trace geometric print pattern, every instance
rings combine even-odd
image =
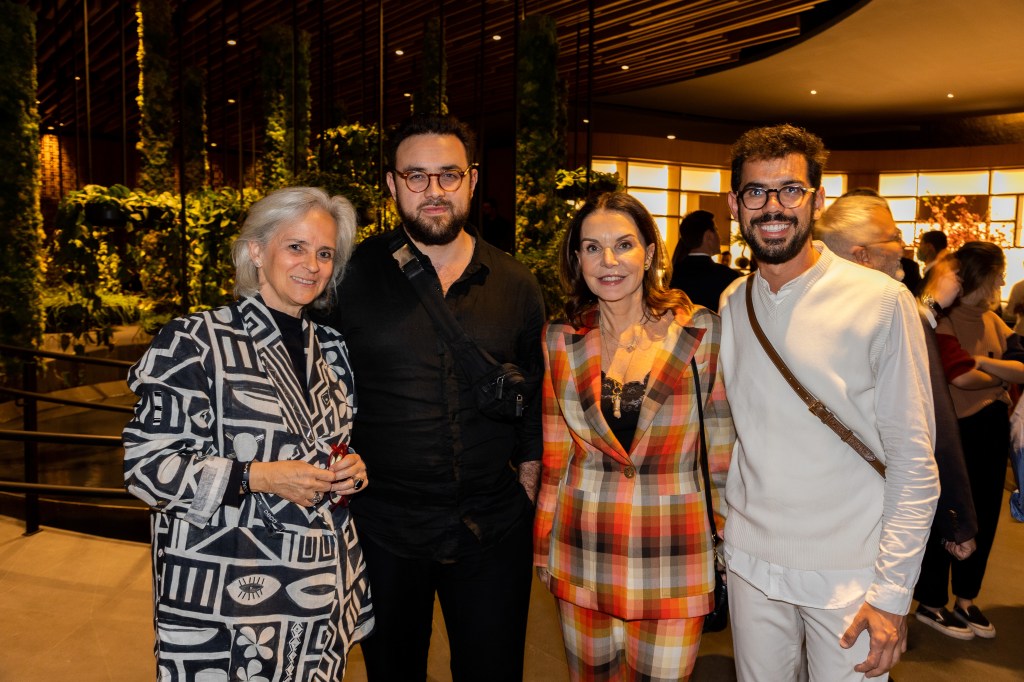
[[[373,627],[368,581],[356,531],[346,507],[331,510],[327,500],[311,510],[269,493],[243,495],[239,507],[222,504],[233,462],[297,459],[326,468],[333,444],[348,442],[356,404],[345,344],[336,331],[302,320],[306,343],[306,375],[300,382],[269,311],[258,294],[222,308],[176,319],[164,327],[129,375],[129,385],[139,397],[134,416],[124,430],[126,487],[151,506],[157,668],[159,680],[331,681],[343,677],[348,649]]]

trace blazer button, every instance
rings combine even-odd
[[[624,468],[623,473],[626,478],[631,479],[636,475],[636,471],[634,466],[628,466]]]

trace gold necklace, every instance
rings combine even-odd
[[[606,336],[616,347],[625,350],[629,355],[626,367],[623,373],[623,381],[615,382],[614,378],[611,380],[617,384],[612,386],[612,398],[613,416],[617,419],[621,418],[621,397],[625,378],[626,379],[634,357],[634,352],[637,348],[647,320],[646,314],[642,317],[640,322],[633,326],[633,338],[629,343],[624,345],[620,343],[613,337],[605,331],[603,325],[599,324],[602,335]],[[610,369],[612,359],[614,361],[615,354],[614,349],[610,354],[611,358],[609,364]]]

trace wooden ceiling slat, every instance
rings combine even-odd
[[[599,3],[594,18],[594,94],[603,95],[676,82],[738,59],[743,48],[798,36],[800,15],[829,0],[651,0],[609,0]],[[292,25],[293,0],[167,0],[182,18],[184,58],[207,72],[209,134],[223,145],[237,146],[239,106],[242,112],[245,146],[251,146],[251,130],[259,127],[259,35],[270,24]],[[315,126],[321,122],[333,105],[323,101],[329,95],[344,103],[351,117],[367,120],[377,108],[378,18],[377,3],[361,0],[295,0],[297,26],[311,34],[311,82]],[[448,66],[448,93],[453,112],[478,112],[480,87],[487,93],[487,110],[510,110],[514,105],[515,4],[507,1],[445,1],[443,5]],[[81,67],[82,0],[26,0],[37,15],[40,109],[45,124],[61,120],[74,126],[84,124],[84,85],[70,79]],[[93,133],[120,136],[120,31],[126,32],[129,135],[134,138],[138,121],[135,4],[129,0],[89,2]],[[409,102],[402,94],[419,88],[424,21],[440,12],[439,0],[414,3],[384,1],[385,122],[394,120],[408,111]],[[586,0],[552,0],[528,5],[556,19],[560,55],[557,68],[574,100],[577,82],[586,89],[589,14]],[[120,2],[127,3],[123,26],[117,10]],[[224,43],[229,33],[240,42],[233,48]],[[406,52],[402,58],[393,53],[398,46]],[[623,62],[632,66],[628,72],[618,68]],[[502,34],[502,41],[490,40],[494,33]],[[79,120],[74,121],[76,92]],[[227,105],[227,97],[238,99],[238,104]]]

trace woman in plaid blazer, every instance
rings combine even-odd
[[[543,471],[535,522],[535,566],[557,599],[571,676],[573,680],[687,679],[695,661],[703,619],[713,606],[714,555],[701,480],[699,419],[691,358],[697,364],[715,506],[724,522],[724,485],[735,435],[718,365],[720,322],[718,315],[691,303],[683,292],[662,288],[670,273],[658,271],[668,265],[656,225],[644,206],[624,192],[611,192],[589,200],[568,226],[561,251],[560,272],[570,298],[566,308],[568,322],[549,324],[545,331],[544,432]]]

